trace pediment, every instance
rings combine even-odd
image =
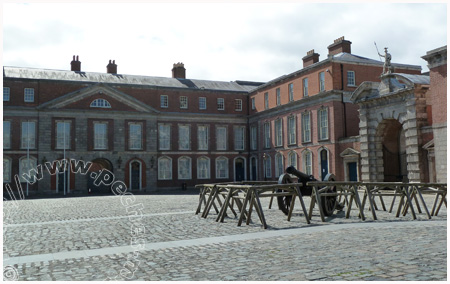
[[[122,92],[114,88],[101,84],[98,84],[86,87],[59,97],[43,104],[38,107],[40,109],[85,109],[100,110],[103,108],[91,108],[90,105],[96,99],[102,99],[106,100],[110,103],[111,107],[106,109],[121,111],[134,111],[152,113],[158,113],[158,111],[133,97]]]
[[[358,156],[360,155],[360,152],[355,150],[356,149],[350,148],[348,148],[344,150],[340,155],[341,157]]]

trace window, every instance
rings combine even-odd
[[[228,159],[224,157],[220,157],[216,159],[216,177],[217,179],[221,179],[228,178]]]
[[[251,98],[251,109],[254,110],[256,109],[255,102],[255,98]]]
[[[235,150],[244,150],[245,141],[245,137],[244,135],[245,131],[245,127],[243,126],[236,126],[234,129],[234,134]]]
[[[325,91],[325,74],[324,72],[320,72],[319,75],[319,90],[320,92]]]
[[[171,180],[172,178],[172,159],[171,159],[168,157],[160,157],[158,160],[158,179],[161,180]]]
[[[242,100],[240,99],[236,99],[235,102],[235,110],[238,111],[242,111]]]
[[[265,178],[271,178],[271,158],[268,154],[267,157],[266,155],[264,160],[263,158],[264,164],[264,170]]]
[[[265,93],[264,94],[264,105],[266,110],[269,109],[269,103],[268,92],[267,92]]]
[[[288,86],[288,94],[289,102],[295,101],[294,100],[294,94],[293,87],[293,83],[290,83]]]
[[[281,105],[281,101],[280,88],[277,88],[276,91],[276,102],[277,106]]]
[[[269,148],[271,147],[270,132],[270,122],[266,122],[265,124],[264,122],[264,146],[265,148]]]
[[[304,78],[303,81],[303,95],[304,97],[308,97],[308,78]]]
[[[170,145],[171,137],[170,132],[171,128],[170,125],[166,124],[159,124],[159,150],[170,150]]]
[[[199,109],[202,110],[206,110],[206,97],[199,97]]]
[[[217,109],[220,110],[224,110],[225,108],[224,103],[224,99],[222,98],[218,98],[217,101]]]
[[[191,158],[187,157],[180,157],[178,160],[178,179],[182,180],[191,179]]]
[[[129,149],[132,150],[140,150],[143,148],[142,145],[142,124],[140,123],[130,123],[129,126]]]
[[[309,150],[305,150],[303,153],[303,172],[308,175],[312,175],[312,154]]]
[[[296,118],[295,116],[291,116],[289,117],[288,118],[288,144],[291,145],[296,143]]]
[[[190,126],[188,125],[179,125],[179,150],[190,150]]]
[[[109,102],[107,100],[103,99],[95,99],[95,100],[91,102],[90,107],[103,108],[111,108],[111,106]]]
[[[255,126],[251,126],[250,134],[251,138],[250,137],[251,141],[250,147],[251,145],[251,150],[257,150],[257,127]]]
[[[216,128],[216,146],[217,150],[227,150],[227,129],[228,128],[219,126],[219,127]]]
[[[279,147],[282,146],[283,146],[283,136],[282,138],[283,132],[282,123],[282,119],[279,119],[275,121],[275,146]]]
[[[27,179],[23,178],[23,174],[26,174],[27,176],[31,176],[29,175],[30,173],[28,172],[32,169],[37,169],[37,160],[35,157],[31,157],[31,155],[28,159],[25,155],[25,157],[20,158],[19,163],[19,178],[20,182],[28,182]],[[31,180],[33,179],[32,177]]]
[[[34,149],[35,147],[35,140],[36,136],[35,133],[36,131],[35,126],[35,122],[21,122],[22,130],[21,149]]]
[[[292,166],[296,168],[297,170],[297,155],[295,151],[290,151],[292,152],[289,152],[288,156],[288,160],[289,166]]]
[[[24,91],[24,102],[34,102],[34,88],[25,88]]]
[[[197,130],[198,138],[198,150],[208,150],[209,139],[209,135],[208,126],[198,126],[198,132]]]
[[[3,148],[5,149],[9,149],[11,146],[11,122],[9,121],[3,121]]]
[[[10,88],[8,87],[3,87],[3,101],[10,101]]]
[[[310,116],[310,112],[306,112],[302,114],[302,142],[306,143],[307,142],[311,142],[311,127]]]
[[[4,157],[3,160],[3,182],[10,182],[11,180],[11,160],[8,158]]]
[[[283,155],[281,153],[277,153],[275,156],[275,176],[278,177],[282,174],[284,173],[283,159]]]
[[[324,140],[328,139],[328,112],[327,108],[323,108],[318,110],[318,114],[319,132],[319,140]]]
[[[200,179],[209,179],[210,177],[210,159],[206,157],[201,157],[197,159],[197,178]]]
[[[347,71],[347,85],[350,86],[355,86],[355,72],[353,71]]]
[[[187,109],[188,107],[188,100],[187,96],[180,96],[180,109]]]
[[[56,123],[56,149],[70,149],[71,147],[71,122],[69,121],[59,121],[57,122]]]
[[[160,104],[161,108],[168,108],[168,96],[166,95],[161,95],[160,98]]]
[[[108,143],[107,136],[107,123],[94,123],[94,149],[102,150],[107,149],[107,141]]]

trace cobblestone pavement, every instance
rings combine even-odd
[[[214,222],[217,215],[213,211],[206,219],[194,214],[198,200],[198,195],[173,195],[137,195],[127,200],[114,196],[21,200],[16,202],[4,201],[4,278],[23,280],[148,280],[233,280],[237,281],[256,280],[280,281],[285,280],[447,280],[447,213],[445,207],[429,221],[424,213],[418,214],[418,220],[413,221],[410,214],[396,218],[394,213],[377,210],[378,221],[374,221],[370,211],[365,211],[366,221],[359,220],[357,209],[352,210],[350,218],[346,219],[344,212],[339,212],[322,223],[315,208],[311,224],[307,225],[298,204],[290,223],[279,209],[268,209],[268,199],[261,200],[269,228],[264,230],[256,217],[250,225],[237,226],[237,219],[230,217],[223,223]],[[136,234],[135,229],[141,224],[145,227],[145,233]],[[430,210],[433,203],[432,196],[427,196],[426,201]],[[142,212],[142,216],[133,217],[136,212]]]

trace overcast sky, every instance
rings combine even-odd
[[[342,4],[285,3],[208,3],[187,4],[177,3],[98,3],[61,4],[51,3],[24,4],[6,3],[3,7],[3,65],[50,69],[70,70],[70,63],[73,55],[79,55],[83,72],[106,72],[106,65],[110,59],[115,60],[120,74],[170,77],[173,63],[184,62],[188,78],[227,81],[240,80],[267,81],[302,68],[302,59],[309,50],[313,49],[320,54],[320,60],[326,59],[328,51],[327,46],[342,35],[352,42],[352,54],[379,60],[374,41],[381,53],[388,46],[393,62],[422,66],[423,71],[429,71],[422,57],[428,51],[447,44],[447,5],[443,3],[431,4],[397,4],[383,3],[361,4],[352,3]]]

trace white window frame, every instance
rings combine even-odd
[[[271,148],[271,131],[270,122],[265,122],[264,125],[264,148],[267,148],[265,149]]]
[[[192,179],[192,160],[191,158],[186,156],[183,156],[178,159],[178,179],[181,180],[188,180]],[[182,172],[182,167],[180,166],[183,161],[184,160],[185,160],[189,163],[186,165],[188,166],[188,170],[186,174]]]
[[[288,96],[289,102],[290,102],[294,101],[294,96],[293,83],[289,83],[291,84],[288,84]]]
[[[292,166],[297,169],[297,153],[293,150],[289,152],[288,156],[288,160],[289,166]]]
[[[276,88],[276,105],[279,106],[281,105],[281,93],[280,88]]]
[[[171,158],[167,156],[163,156],[158,159],[158,180],[172,180],[172,160]],[[167,170],[165,170],[164,165],[165,162],[167,162]]]
[[[215,162],[216,166],[216,179],[228,179],[229,177],[229,162],[228,158],[221,156],[215,159],[217,160]],[[221,164],[222,160],[224,164],[223,165]],[[223,175],[221,174],[222,172],[223,170]]]
[[[210,179],[210,160],[208,157],[204,156],[197,158],[197,179]]]
[[[296,117],[294,116],[289,116],[288,119],[288,145],[292,145],[296,144],[296,131]]]
[[[199,97],[199,109],[202,110],[206,110],[207,108],[206,101],[206,97]]]
[[[58,120],[60,121],[56,121],[56,142],[55,149],[70,149],[71,147],[71,121],[69,120]],[[64,125],[62,129],[60,129],[59,125]],[[61,132],[59,131],[64,129],[65,131]],[[68,130],[66,129],[68,124]],[[64,145],[64,140],[65,142],[66,145]]]
[[[37,170],[37,159],[34,157],[30,156],[29,159],[29,164],[27,156],[24,156],[19,159],[19,180],[24,183],[28,182],[27,180],[23,178],[23,174],[25,173],[28,175],[29,175],[29,171],[33,168],[33,169]]]
[[[281,153],[277,153],[275,156],[275,176],[278,177],[282,174],[284,173],[284,157]]]
[[[319,72],[319,92],[321,92],[325,91],[325,72]]]
[[[90,105],[90,107],[97,108],[111,108],[111,106],[109,102],[105,99],[99,98],[94,100],[93,100]]]
[[[275,146],[278,147],[284,146],[283,145],[283,122],[282,118],[278,118],[280,119],[275,120]]]
[[[264,177],[266,178],[270,178],[272,177],[271,164],[271,158],[268,154],[265,160],[263,158],[263,163]]]
[[[309,143],[312,141],[311,122],[311,112],[307,111],[309,112],[306,112],[302,113],[302,143]],[[306,122],[306,117],[308,118]]]
[[[235,99],[235,111],[242,111],[243,107],[242,106],[242,99]]]
[[[234,146],[235,150],[244,150],[245,148],[245,126],[235,126],[234,129]]]
[[[108,123],[106,122],[102,122],[98,121],[100,122],[94,122],[94,138],[94,150],[107,150],[108,148]],[[105,129],[104,137],[99,137],[101,133],[98,133],[96,127],[98,125],[104,125]],[[104,141],[104,145],[100,145],[99,141]]]
[[[250,131],[250,136],[251,142],[250,144],[251,150],[257,150],[257,127],[256,125],[252,125]]]
[[[220,110],[225,110],[225,107],[224,98],[217,98],[217,109]]]
[[[10,101],[10,88],[8,87],[3,87],[3,101]]]
[[[253,98],[255,97],[251,98],[251,109],[254,110],[256,109],[255,98]]]
[[[269,97],[268,92],[265,92],[264,95],[264,108],[265,110],[269,109]]]
[[[34,102],[34,97],[35,93],[34,92],[34,88],[24,88],[24,102]]]
[[[29,146],[29,149],[35,149],[36,147],[36,121],[22,121],[21,124],[21,148],[26,150]],[[27,125],[27,131],[24,130],[24,125]],[[28,142],[29,140],[29,144],[28,146]]]
[[[227,140],[228,142],[227,133],[227,127],[225,126],[217,126],[216,129],[216,150],[227,150]],[[220,132],[223,131],[223,132],[221,135]],[[223,135],[223,137],[220,136]]]
[[[168,124],[161,123],[160,125],[159,123],[158,136],[159,150],[170,150],[171,148],[171,126],[172,125]],[[163,133],[166,131],[167,131],[167,133]]]
[[[178,149],[181,150],[190,150],[191,148],[191,142],[190,135],[191,137],[190,125],[178,125]],[[182,135],[181,135],[183,131],[187,131],[187,137],[182,137]]]
[[[307,149],[308,150],[304,150],[302,154],[302,162],[303,160],[302,166],[303,172],[308,175],[312,175],[312,166],[313,160],[312,153],[311,151]]]
[[[347,84],[348,86],[352,86],[352,87],[356,86],[355,83],[356,85],[355,72],[353,71],[347,71]]]
[[[197,130],[197,136],[198,146],[198,150],[208,150],[209,148],[209,126],[205,125],[198,125]],[[205,130],[200,130],[203,129]],[[203,132],[203,137],[202,135]]]
[[[318,110],[318,132],[319,140],[327,140],[329,139],[329,135],[328,112],[328,108],[322,108]]]
[[[308,97],[308,78],[303,78],[302,82],[303,84],[303,97]]]
[[[3,156],[3,183],[10,182],[11,182],[11,158]]]
[[[160,107],[163,108],[168,108],[169,103],[168,100],[168,96],[166,95],[160,95]]]
[[[129,137],[128,146],[129,150],[142,150],[143,148],[143,124],[138,122],[130,122],[128,125],[128,139]],[[138,137],[134,137],[133,138],[134,134],[132,136],[132,127],[136,127],[134,126],[139,126],[139,130]],[[134,142],[135,143],[138,142],[138,144],[135,148],[134,146]]]
[[[7,120],[8,121],[3,121],[3,148],[6,149],[10,149],[11,147],[11,121]]]
[[[180,96],[180,109],[188,109],[188,97],[186,96]]]

